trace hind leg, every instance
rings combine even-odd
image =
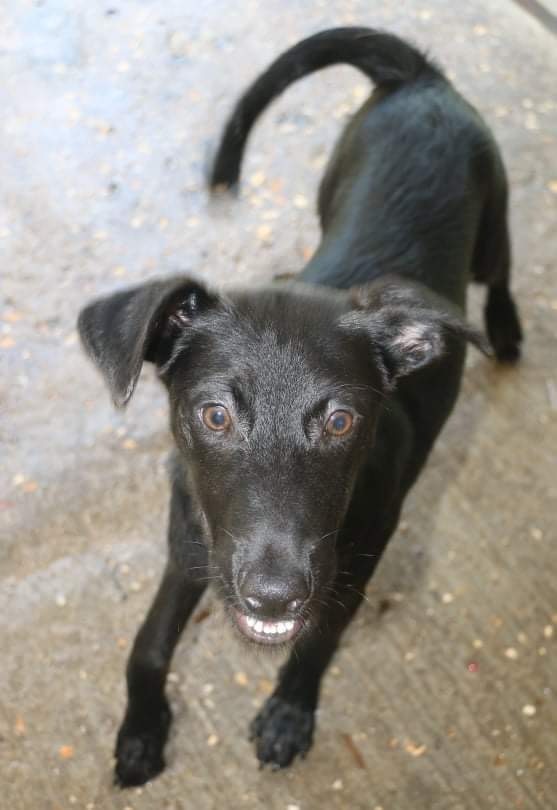
[[[484,316],[487,334],[498,361],[502,363],[516,363],[520,357],[520,346],[523,336],[517,308],[510,289],[511,250],[506,211],[506,199],[496,205],[488,206],[485,211],[475,252],[473,273],[475,281],[486,284],[488,288]]]
[[[520,357],[522,337],[522,331],[516,306],[508,285],[494,285],[489,288],[484,314],[488,336],[498,361],[502,363],[516,363]]]

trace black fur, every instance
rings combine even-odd
[[[136,639],[127,669],[128,707],[116,744],[116,780],[122,786],[141,784],[161,771],[171,713],[163,691],[173,649],[208,580],[215,583],[238,634],[257,636],[260,641],[286,640],[293,648],[274,693],[251,726],[260,762],[283,768],[311,746],[321,678],[396,525],[404,498],[415,480],[457,398],[467,341],[487,352],[486,340],[466,324],[463,315],[466,285],[470,277],[489,286],[485,321],[490,342],[499,360],[514,361],[519,356],[520,325],[509,287],[510,250],[506,221],[507,189],[504,169],[496,144],[482,119],[423,55],[396,37],[363,29],[337,29],[307,39],[282,55],[242,98],[225,131],[212,176],[214,185],[236,184],[248,131],[264,107],[292,81],[329,64],[343,61],[363,69],[379,86],[349,124],[338,143],[319,191],[319,211],[323,232],[320,248],[295,281],[217,295],[186,276],[156,281],[94,302],[81,313],[78,325],[85,345],[103,374],[116,403],[124,406],[133,392],[143,360],[154,362],[169,394],[172,428],[177,448],[173,469],[168,565],[154,603]],[[249,629],[244,617],[263,622]]]

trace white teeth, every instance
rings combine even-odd
[[[292,620],[277,622],[264,622],[253,617],[245,615],[245,621],[248,627],[258,633],[269,635],[283,635],[291,632],[294,628],[295,622]]]

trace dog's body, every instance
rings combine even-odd
[[[155,602],[137,637],[128,667],[128,710],[118,738],[116,775],[120,785],[140,784],[160,771],[171,714],[163,690],[173,648],[208,580],[214,580],[241,635],[261,644],[288,643],[294,647],[274,693],[252,724],[259,761],[281,768],[310,747],[321,678],[398,521],[400,509],[457,397],[467,340],[483,348],[482,338],[461,319],[468,279],[487,283],[486,329],[498,360],[515,361],[519,355],[520,325],[509,290],[510,252],[506,221],[507,187],[502,161],[488,128],[434,66],[412,47],[392,36],[363,29],[336,29],[307,39],[281,56],[242,98],[227,126],[213,170],[212,185],[235,185],[248,132],[262,109],[293,80],[329,64],[345,61],[365,71],[379,87],[348,125],[335,151],[320,188],[319,211],[323,232],[320,248],[296,281],[218,296],[185,277],[159,281],[93,303],[79,316],[82,339],[102,371],[118,405],[128,402],[144,359],[155,363],[169,392],[172,427],[177,444],[169,527],[169,562]]]

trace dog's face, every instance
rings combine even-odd
[[[359,471],[371,449],[382,404],[398,378],[432,362],[443,352],[448,331],[477,342],[476,336],[454,315],[441,312],[420,288],[403,284],[374,284],[355,293],[313,288],[300,284],[281,285],[222,298],[183,278],[132,289],[92,304],[80,316],[80,331],[85,344],[104,374],[117,404],[124,404],[131,396],[144,358],[155,363],[169,392],[172,431],[189,473],[189,484],[207,530],[211,579],[216,581],[233,621],[245,637],[264,645],[292,642],[331,597],[337,569],[336,542]]]
[[[188,349],[181,352],[167,372],[174,437],[187,462],[194,491],[208,525],[212,552],[211,575],[220,577],[222,591],[232,616],[246,636],[266,644],[281,643],[294,637],[310,621],[335,575],[335,542],[360,465],[372,441],[382,393],[382,379],[363,346],[357,349],[359,338],[334,327],[347,307],[341,296],[304,296],[279,290],[234,297],[232,308],[213,310],[194,327]]]

